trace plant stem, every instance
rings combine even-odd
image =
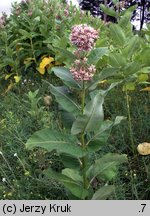
[[[85,170],[87,162],[87,157],[85,156],[84,155],[81,159],[82,163],[83,177],[83,185],[86,190],[88,186],[88,182],[86,174],[86,170]],[[83,86],[81,94],[82,110],[82,114],[84,113],[85,99],[85,83],[83,80]],[[81,146],[84,152],[84,150],[86,149],[85,138],[84,130],[81,134]]]
[[[35,51],[34,50],[32,36],[30,39],[30,43],[32,51],[33,59],[34,57],[34,62],[36,63]]]
[[[130,108],[129,97],[127,89],[125,89],[126,99],[127,110],[128,118],[129,129],[130,135],[131,145],[133,154],[135,155],[134,143],[133,134],[132,128],[131,117]]]
[[[83,81],[82,93],[81,97],[82,103],[82,115],[84,113],[84,109],[85,101],[85,81]]]

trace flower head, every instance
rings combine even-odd
[[[70,70],[72,74],[74,79],[77,80],[82,81],[82,80],[86,81],[91,80],[91,79],[93,76],[96,70],[95,66],[93,65],[89,65],[87,62],[87,58],[85,58],[81,59],[79,61],[79,59],[75,61],[73,67],[70,68]]]
[[[86,24],[79,24],[81,25],[76,25],[72,27],[72,30],[70,38],[71,43],[77,46],[80,51],[89,51],[93,48],[95,40],[98,38],[98,31],[94,29],[95,28],[89,26]]]

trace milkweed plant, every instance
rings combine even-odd
[[[103,106],[105,98],[109,91],[117,85],[117,83],[113,83],[105,90],[100,90],[98,86],[99,81],[104,79],[102,75],[98,81],[95,77],[96,72],[96,62],[103,56],[107,54],[109,48],[105,47],[95,48],[95,41],[99,38],[100,32],[87,24],[80,24],[72,27],[70,38],[70,44],[74,51],[70,52],[68,56],[71,58],[71,63],[69,68],[65,67],[53,67],[53,71],[56,76],[60,78],[63,84],[62,86],[54,86],[50,83],[48,83],[51,93],[55,98],[59,105],[60,110],[65,127],[61,130],[53,130],[49,128],[46,128],[36,132],[28,139],[26,146],[29,150],[38,147],[46,149],[48,152],[55,151],[60,155],[63,163],[63,168],[60,173],[55,171],[50,167],[46,170],[44,170],[44,175],[48,178],[57,180],[65,186],[69,199],[100,199],[111,199],[111,197],[115,191],[115,187],[112,183],[117,174],[119,165],[127,161],[126,155],[109,152],[105,154],[101,151],[105,144],[106,145],[112,128],[126,118],[122,116],[118,116],[112,121],[104,118],[104,113]],[[103,76],[107,79],[107,73]]]

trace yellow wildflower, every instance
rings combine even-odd
[[[20,81],[21,77],[22,76],[16,76],[18,75],[14,76],[15,82],[18,83]]]
[[[44,58],[43,58],[39,66],[38,71],[41,73],[39,74],[43,74],[41,75],[45,74],[45,69],[48,65],[49,68],[53,66],[51,63],[54,62],[54,58],[50,57],[46,57]]]

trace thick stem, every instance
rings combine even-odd
[[[83,81],[82,94],[81,92],[82,96],[81,94],[82,107],[82,115],[84,113],[84,109],[85,101],[85,81]]]
[[[83,185],[86,190],[88,186],[88,182],[86,174],[86,169],[85,171],[87,162],[87,157],[85,156],[81,158],[82,163],[83,179]],[[81,95],[82,109],[82,114],[84,113],[85,99],[85,83],[83,80],[83,86]],[[84,130],[81,134],[81,139],[80,137],[81,141],[81,146],[83,150],[83,151],[86,149],[85,138]]]

